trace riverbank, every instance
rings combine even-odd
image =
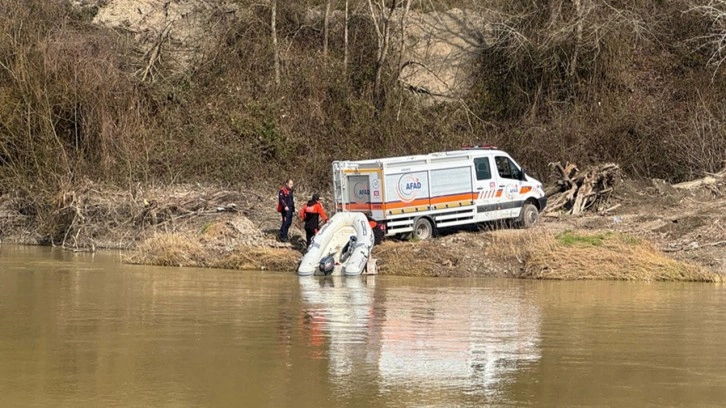
[[[689,188],[675,187],[657,180],[623,182],[610,199],[612,204],[607,212],[574,216],[555,213],[544,214],[534,229],[485,228],[463,231],[444,231],[436,239],[420,242],[389,240],[374,248],[372,256],[378,260],[378,273],[384,275],[529,278],[534,279],[595,279],[693,281],[722,281],[726,270],[726,219],[722,210],[726,204],[723,182]],[[276,195],[250,190],[222,190],[213,186],[181,186],[122,191],[88,183],[84,188],[65,194],[60,198],[54,220],[36,220],[25,206],[24,197],[0,196],[0,238],[7,242],[57,245],[73,251],[84,251],[99,248],[121,248],[130,250],[123,260],[130,263],[236,269],[294,271],[303,251],[303,232],[298,220],[292,226],[290,243],[276,242],[275,235],[280,223],[275,208]],[[311,194],[301,191],[297,195],[300,204]],[[324,197],[324,204],[331,210],[331,197]]]

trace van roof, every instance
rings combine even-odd
[[[372,164],[380,162],[388,163],[393,162],[400,162],[424,160],[428,159],[445,157],[468,156],[476,157],[489,156],[493,154],[503,154],[508,155],[504,151],[494,148],[482,148],[474,147],[472,148],[465,148],[458,150],[436,152],[425,154],[379,158],[359,160],[351,160],[346,162],[361,164]]]

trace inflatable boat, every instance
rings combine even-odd
[[[362,274],[365,270],[371,249],[374,244],[373,232],[364,214],[355,212],[340,212],[333,215],[314,237],[309,248],[302,259],[297,272],[299,276],[320,275],[345,275],[350,276]]]

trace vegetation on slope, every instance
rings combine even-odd
[[[275,84],[269,5],[238,0],[239,7],[249,10],[247,19],[229,19],[222,13],[210,16],[210,24],[223,25],[225,34],[207,52],[205,62],[182,74],[158,60],[153,77],[143,75],[149,58],[138,50],[127,34],[92,25],[95,8],[80,9],[61,1],[0,2],[0,193],[15,192],[27,200],[23,210],[49,226],[62,222],[58,218],[75,187],[88,180],[112,183],[124,187],[194,181],[247,186],[276,184],[290,174],[307,188],[328,188],[330,162],[335,159],[354,159],[443,150],[474,143],[492,143],[508,150],[536,176],[547,180],[547,162],[565,160],[584,165],[604,161],[617,162],[630,175],[678,181],[718,170],[726,154],[726,74],[721,66],[723,47],[713,35],[726,33],[723,1],[709,0],[695,5],[685,0],[664,1],[564,2],[553,0],[529,2],[489,1],[493,42],[482,46],[474,87],[459,103],[421,104],[419,97],[400,87],[394,63],[383,70],[379,89],[375,89],[379,45],[366,0],[350,0],[348,66],[343,66],[343,24],[332,24],[328,52],[323,56],[321,22],[307,23],[307,12],[324,7],[325,1],[277,2],[277,33],[282,51],[280,84]],[[398,1],[398,8],[409,6],[412,12],[432,12],[447,7],[480,8],[479,2],[451,1],[439,2]],[[342,0],[332,5],[340,13]]]

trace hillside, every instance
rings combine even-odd
[[[485,6],[468,0],[380,2],[387,7],[373,8],[364,0],[332,1],[326,24],[326,1],[277,2],[274,23],[271,2],[184,0],[83,0],[53,2],[30,0],[26,4],[0,3],[0,23],[7,35],[0,36],[0,196],[8,223],[20,222],[35,242],[56,243],[76,236],[80,246],[106,239],[77,227],[75,208],[97,189],[96,201],[135,202],[112,209],[99,203],[94,217],[107,221],[106,233],[149,209],[138,205],[148,191],[194,191],[188,186],[206,186],[212,193],[241,190],[254,197],[264,197],[290,175],[304,191],[330,190],[330,161],[430,152],[483,143],[495,144],[508,151],[537,178],[551,182],[549,162],[617,163],[631,180],[661,179],[674,184],[720,171],[726,152],[726,72],[723,68],[724,7],[720,1],[619,1],[606,3],[492,1]],[[125,246],[142,238],[121,236]],[[1,237],[17,231],[4,227]]]

